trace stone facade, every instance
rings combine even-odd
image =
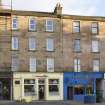
[[[100,61],[100,70],[98,71],[105,72],[105,64],[104,66],[105,59],[105,55],[104,51],[105,47],[105,28],[104,30],[105,22],[105,17],[80,16],[64,15],[62,13],[62,7],[58,3],[55,8],[54,12],[42,12],[24,11],[12,10],[14,11],[2,9],[0,11],[0,72],[4,72],[9,71],[11,72],[11,64],[12,58],[13,56],[18,58],[19,60],[19,66],[18,70],[14,73],[13,71],[13,76],[16,72],[19,75],[18,73],[23,76],[21,73],[25,72],[30,73],[29,68],[29,58],[31,57],[35,57],[37,61],[37,65],[35,74],[39,72],[43,73],[47,72],[47,58],[54,58],[54,73],[58,73],[60,75],[59,73],[68,72],[73,72],[74,70],[74,59],[78,57],[81,61],[81,71],[89,72],[93,72],[93,59],[99,59]],[[54,39],[54,49],[52,52],[46,51],[46,38],[50,38]],[[36,50],[34,51],[30,51],[29,49],[28,40],[30,37],[34,37],[36,40]],[[15,51],[11,49],[12,39],[12,37],[18,37],[19,39],[19,46],[18,50]],[[45,28],[45,23],[47,19],[49,19],[53,20],[53,31],[51,32],[47,32]],[[36,30],[34,31],[30,31],[29,28],[29,21],[30,17],[34,18],[36,22]],[[98,40],[99,42],[99,52],[92,52],[92,40]],[[73,32],[73,22],[77,20],[80,24],[80,32],[76,33]],[[75,52],[74,49],[74,42],[75,38],[80,40],[80,45],[81,49],[79,52]],[[98,33],[93,35],[91,29],[93,21],[94,22],[98,23]],[[18,19],[18,29],[14,30],[12,30],[12,20],[14,17]],[[15,86],[12,88],[16,88]],[[63,99],[62,97],[60,100]],[[15,98],[17,97],[16,95]]]

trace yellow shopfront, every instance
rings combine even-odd
[[[63,73],[20,73],[18,72],[13,74],[13,96],[14,100],[63,100]]]

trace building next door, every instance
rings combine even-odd
[[[39,96],[39,100],[45,100],[45,80],[43,79],[39,79],[38,82],[39,86],[38,87],[39,91],[38,92]]]
[[[73,100],[73,87],[68,86],[67,89],[67,99],[69,100]]]
[[[0,101],[2,98],[2,82],[0,80]]]
[[[10,100],[11,98],[11,80],[9,78],[7,81],[7,78],[0,78],[0,100]]]

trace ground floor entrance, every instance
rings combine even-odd
[[[38,82],[39,83],[38,88],[39,100],[45,100],[45,79],[39,79]]]
[[[73,100],[73,87],[72,86],[68,86],[67,89],[67,99],[69,100]]]

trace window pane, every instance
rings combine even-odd
[[[24,85],[24,95],[27,96],[31,96],[35,95],[35,89],[34,85]]]
[[[98,32],[98,23],[94,23],[96,22],[92,23],[92,32],[93,34],[97,34]]]
[[[74,59],[74,71],[76,72],[80,72],[81,70],[80,59]]]
[[[101,62],[97,59],[98,60],[93,60],[93,71],[99,71],[100,63]]]
[[[30,69],[29,67],[30,71],[31,72],[36,72],[36,58],[30,58]]]
[[[92,28],[92,32],[93,34],[97,34],[98,32],[97,28]]]
[[[53,31],[53,20],[46,20],[46,31]]]
[[[92,52],[99,52],[99,41],[96,40],[92,40]]]
[[[91,95],[94,94],[93,88],[92,85],[88,85],[86,88],[86,93],[87,95]]]
[[[48,38],[47,41],[47,51],[53,51],[54,49],[54,44],[53,46],[54,42],[53,39]]]
[[[18,57],[12,57],[12,68],[11,66],[12,71],[18,71],[19,69],[19,61]]]
[[[77,95],[84,94],[85,90],[85,88],[81,86],[75,86],[74,90],[74,94]]]
[[[29,23],[29,30],[33,30],[31,31],[36,30],[36,21],[32,18],[30,18]]]
[[[49,92],[59,92],[59,86],[57,85],[49,85]]]
[[[36,39],[34,38],[29,38],[29,50],[35,50],[36,48]]]
[[[80,22],[78,21],[74,21],[73,24],[73,32],[80,32]]]
[[[18,28],[18,24],[17,20],[18,22],[17,18],[13,18],[12,21],[12,29],[17,29]]]
[[[18,38],[16,37],[12,37],[12,50],[18,50]]]
[[[59,80],[57,79],[49,79],[49,84],[59,84]]]
[[[49,79],[49,94],[52,95],[59,95],[59,79]]]
[[[80,52],[81,48],[80,47],[80,39],[76,39],[74,42],[74,51],[79,52]]]
[[[49,72],[53,72],[54,70],[54,59],[50,58],[48,58],[47,61],[47,71]]]
[[[25,79],[24,82],[24,84],[35,84],[35,80],[33,79]]]

